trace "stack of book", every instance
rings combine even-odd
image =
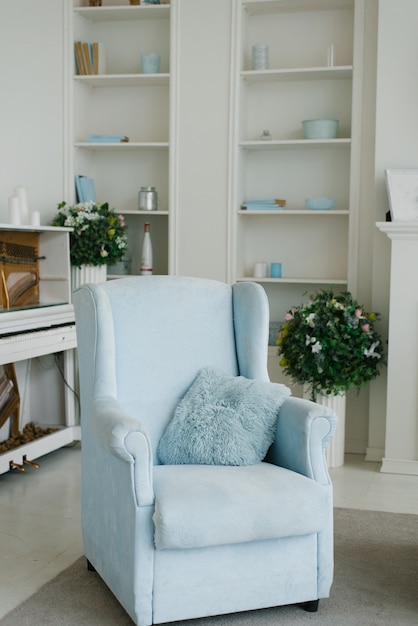
[[[241,208],[245,210],[250,210],[254,211],[259,210],[279,210],[284,208],[286,204],[286,200],[276,199],[268,199],[266,200],[253,200],[244,202]]]
[[[129,138],[125,135],[116,135],[96,134],[92,134],[88,136],[87,141],[89,143],[125,143],[129,142]]]
[[[94,75],[105,74],[105,49],[103,44],[98,42],[88,43],[78,41],[74,43],[75,48],[76,72],[81,75]]]

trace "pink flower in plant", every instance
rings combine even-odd
[[[357,308],[355,311],[355,316],[358,320],[359,319],[363,318],[362,314],[362,310],[361,308]]]
[[[370,332],[370,325],[371,324],[367,323],[361,326],[361,330],[366,333]]]
[[[286,322],[290,321],[294,319],[294,317],[293,313],[288,312],[285,316],[285,320]]]

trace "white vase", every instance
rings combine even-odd
[[[87,283],[98,283],[106,281],[107,273],[107,266],[105,265],[96,266],[90,265],[83,265],[79,268],[74,266],[71,267],[71,276],[72,292],[81,285]]]
[[[346,395],[327,395],[317,394],[316,398],[316,402],[333,410],[338,419],[336,432],[334,436],[328,444],[326,453],[327,467],[332,468],[341,467],[344,463],[345,435]],[[311,399],[311,393],[304,389],[303,394],[304,398]]]

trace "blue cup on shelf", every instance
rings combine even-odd
[[[152,52],[150,53],[141,53],[141,69],[142,73],[147,74],[154,74],[159,73],[160,69],[161,56],[157,53]]]
[[[270,266],[270,277],[273,278],[281,278],[282,276],[282,263],[280,262],[272,262]]]
[[[265,70],[269,69],[269,49],[267,45],[263,44],[256,44],[252,46],[252,70]]]

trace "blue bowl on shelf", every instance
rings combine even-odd
[[[306,208],[310,210],[329,210],[334,208],[336,200],[332,198],[321,197],[319,198],[306,198],[305,201]]]
[[[302,126],[304,139],[334,139],[337,137],[339,126],[339,120],[335,119],[311,119],[309,120],[302,120]]]

